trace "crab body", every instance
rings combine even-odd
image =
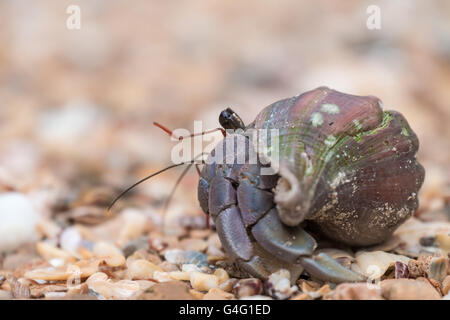
[[[254,122],[244,128],[241,133],[228,135],[212,151],[202,171],[198,187],[198,197],[201,207],[214,221],[224,249],[239,268],[256,277],[265,278],[271,273],[281,268],[290,270],[293,281],[305,270],[314,277],[331,282],[362,281],[363,277],[341,265],[323,253],[316,253],[317,241],[304,230],[305,224],[310,229],[327,238],[351,246],[369,246],[386,240],[401,223],[411,216],[418,206],[417,193],[424,179],[424,170],[415,157],[418,147],[418,139],[402,115],[394,111],[383,112],[380,100],[370,96],[364,97],[345,94],[325,87],[321,87],[295,97],[279,101],[263,109],[257,116]],[[254,136],[259,129],[276,129],[278,134],[261,148]],[[273,174],[263,174],[263,170],[275,164]],[[257,161],[252,161],[251,153],[257,154]]]

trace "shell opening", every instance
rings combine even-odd
[[[280,176],[275,191],[275,201],[281,221],[287,225],[291,226],[295,226],[304,220],[307,207],[302,209],[302,192],[297,177],[285,167],[280,167]]]

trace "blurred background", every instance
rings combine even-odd
[[[173,1],[66,0],[50,1],[1,0],[0,9],[0,191],[18,191],[30,197],[43,215],[50,217],[57,212],[65,212],[81,203],[90,210],[83,217],[101,216],[102,210],[93,211],[92,207],[103,208],[119,190],[136,180],[169,164],[171,148],[174,144],[165,133],[151,124],[156,120],[170,128],[193,129],[193,120],[203,120],[205,128],[217,128],[219,112],[229,105],[249,124],[260,110],[273,102],[325,85],[338,90],[358,95],[375,95],[383,101],[385,108],[397,110],[404,114],[420,140],[419,159],[426,169],[426,180],[420,196],[422,212],[436,212],[443,217],[448,214],[450,194],[450,2],[409,0],[387,1],[264,1],[260,0],[238,1],[193,0]],[[176,169],[140,187],[131,198],[124,199],[118,206],[152,204],[156,211],[161,210],[161,202],[170,192],[181,169]],[[192,169],[175,196],[172,210],[196,217],[202,215],[196,200],[197,173]],[[381,8],[381,30],[370,30],[365,26],[369,15],[365,10],[374,3]],[[69,30],[66,26],[68,5],[78,5],[81,10],[81,29]]]

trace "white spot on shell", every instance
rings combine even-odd
[[[353,122],[355,125],[355,126],[359,132],[362,128],[362,124],[356,119],[354,119]]]
[[[339,113],[340,111],[340,107],[335,104],[330,104],[326,103],[328,104],[322,104],[321,109],[321,111],[325,112],[329,114],[333,114],[334,115]]]
[[[345,172],[340,171],[335,177],[331,183],[330,186],[334,189],[341,184],[348,182],[350,182],[350,180],[345,180],[346,176]]]
[[[326,145],[331,147],[332,146],[336,143],[337,139],[337,138],[332,135],[330,135],[324,140],[326,141],[324,141]]]
[[[310,120],[313,126],[316,127],[321,126],[323,123],[324,122],[322,114],[318,112],[315,112],[311,114],[311,116]]]

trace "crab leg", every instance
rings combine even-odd
[[[249,260],[253,255],[253,245],[245,229],[239,210],[235,205],[233,207],[226,209],[219,214],[215,221],[218,234],[226,251],[234,258],[239,258],[245,260]]]
[[[324,253],[320,253],[317,255],[312,255],[317,245],[316,241],[306,232],[301,227],[289,227],[282,224],[278,217],[277,209],[272,209],[269,213],[262,218],[258,222],[252,229],[252,233],[254,237],[261,246],[270,253],[282,260],[287,262],[301,264],[310,275],[324,281],[330,281],[336,283],[365,281],[362,276],[346,268]]]
[[[237,200],[239,204],[240,209],[244,224],[246,227],[255,223],[267,212],[273,207],[273,193],[268,191],[259,189],[254,187],[247,179],[242,179],[237,189]]]
[[[360,282],[366,280],[363,276],[350,270],[346,268],[324,253],[318,253],[320,254],[310,257],[300,257],[300,263],[310,275],[314,277],[324,281],[328,281],[336,283],[349,282]]]

